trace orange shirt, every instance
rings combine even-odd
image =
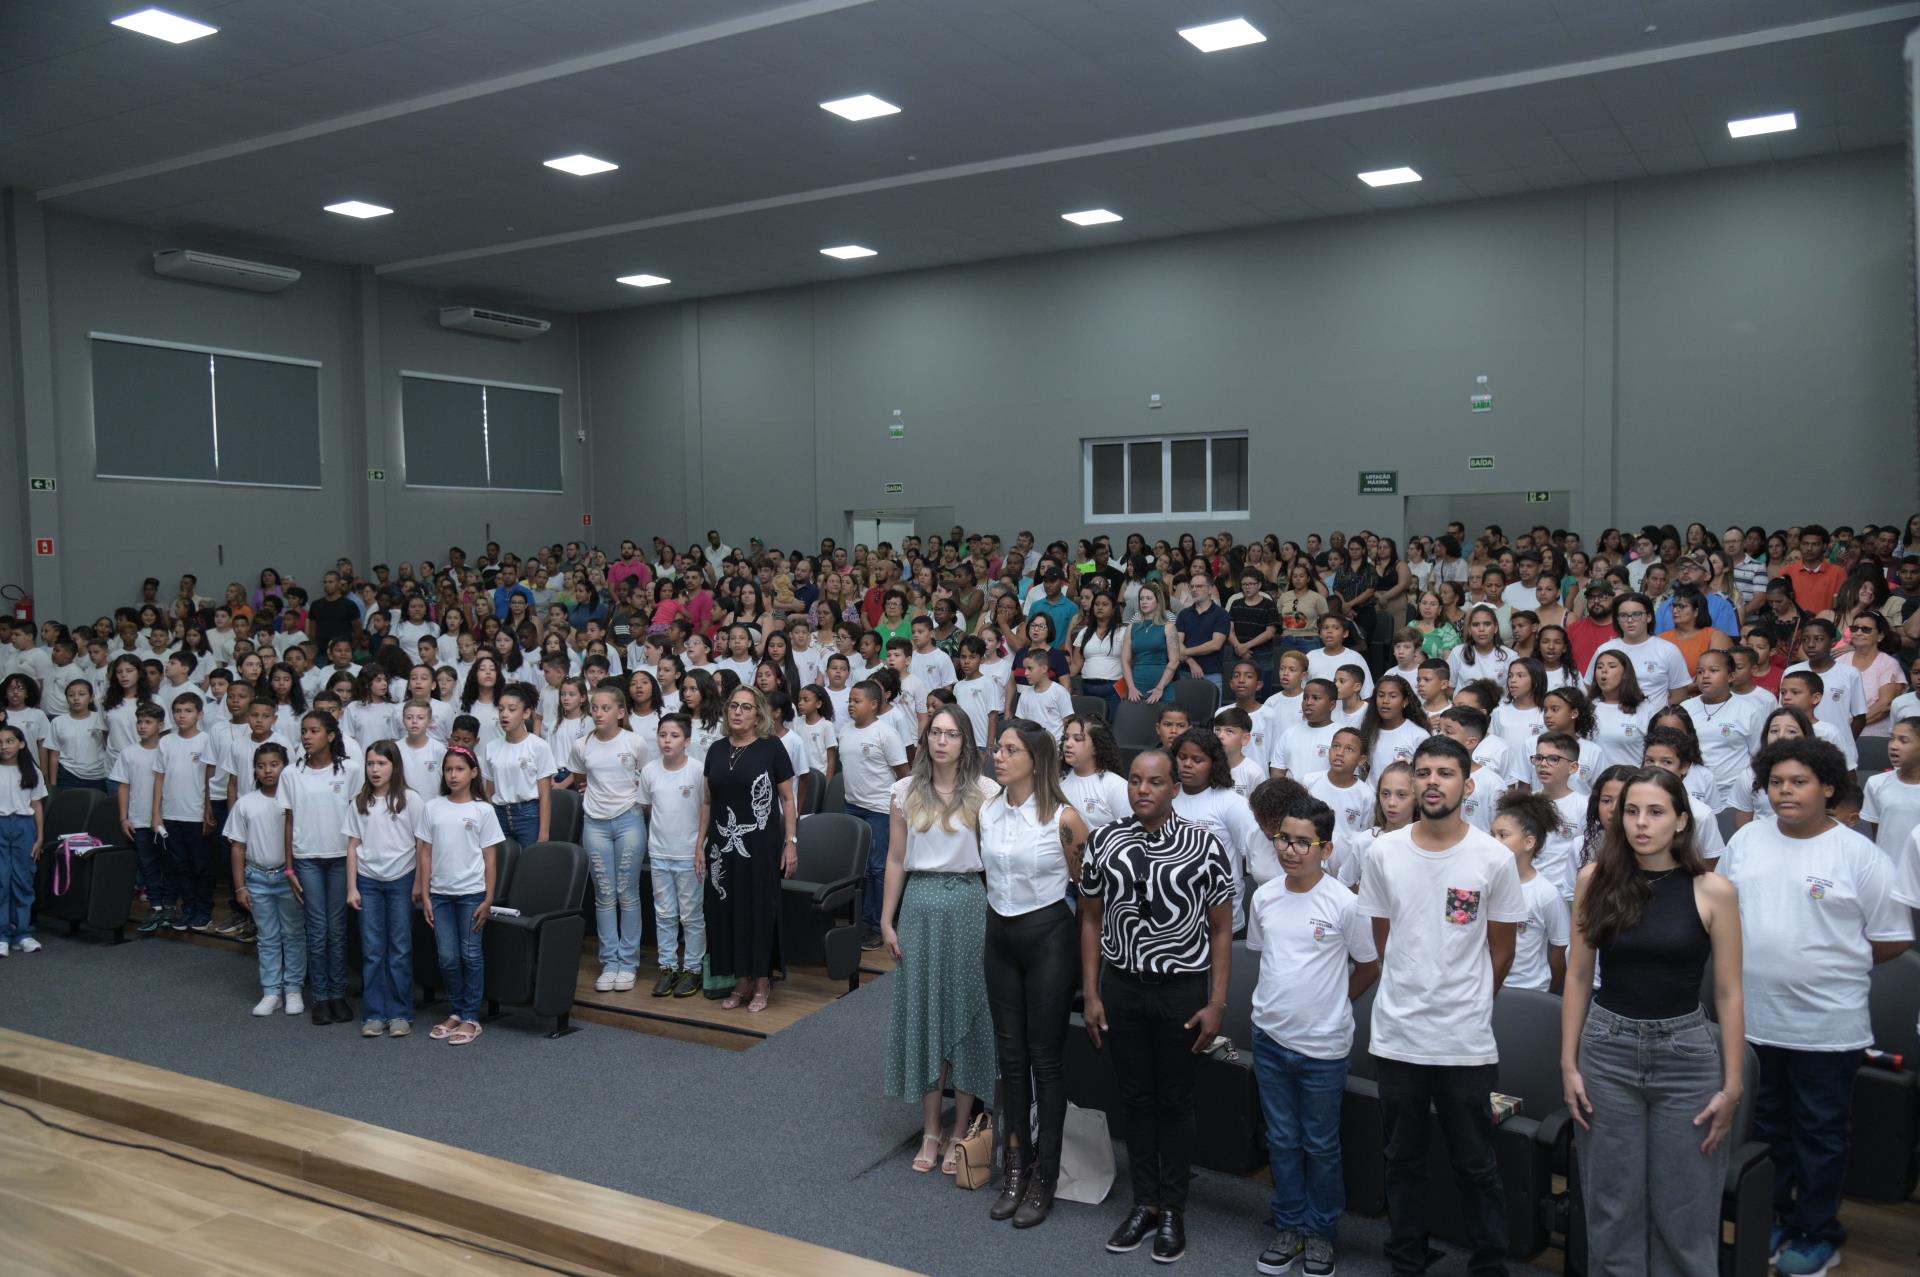
[[[1823,561],[1817,570],[1807,568],[1803,561],[1795,560],[1781,574],[1793,587],[1797,604],[1804,612],[1815,613],[1831,609],[1837,592],[1846,579],[1845,570],[1836,564]]]

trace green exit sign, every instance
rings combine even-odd
[[[1397,471],[1359,471],[1358,490],[1359,495],[1397,495]]]
[[[1547,491],[1528,491],[1525,495],[1526,504],[1545,504],[1551,501],[1551,493]]]
[[[384,481],[386,477],[385,469],[371,468],[367,472],[368,480],[372,482],[379,482]]]
[[[1468,460],[1468,467],[1470,471],[1489,471],[1495,469],[1495,457],[1491,455],[1483,456],[1470,456]]]
[[[29,481],[29,490],[35,492],[52,492],[57,491],[57,479],[49,477],[31,477]]]

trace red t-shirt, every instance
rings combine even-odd
[[[1607,641],[1619,635],[1611,622],[1599,622],[1586,615],[1566,626],[1570,646],[1575,664],[1582,671],[1586,670],[1600,646]]]

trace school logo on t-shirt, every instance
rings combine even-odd
[[[1464,926],[1472,924],[1478,917],[1482,893],[1478,889],[1446,888],[1446,921],[1453,925]]]
[[[468,835],[478,837],[478,822],[477,818],[471,817],[461,817],[461,823],[463,828]]]
[[[1829,880],[1811,876],[1806,879],[1808,886],[1808,895],[1811,900],[1817,902],[1823,900],[1833,885]]]
[[[1326,920],[1311,917],[1312,936],[1318,942],[1324,942],[1332,932],[1336,930],[1335,924]]]

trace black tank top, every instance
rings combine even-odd
[[[1711,942],[1695,902],[1694,879],[1680,869],[1641,874],[1652,883],[1652,894],[1637,925],[1614,935],[1598,950],[1601,985],[1594,998],[1596,1004],[1615,1014],[1636,1020],[1661,1020],[1682,1017],[1697,1009],[1705,964],[1711,955]]]

